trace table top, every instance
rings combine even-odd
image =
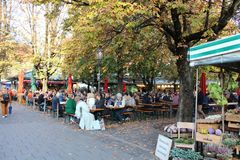
[[[104,109],[102,108],[97,108],[95,109],[91,109],[90,112],[95,112],[104,111]]]
[[[122,107],[110,106],[106,106],[106,108],[111,109],[117,110],[118,109],[122,109],[126,107]]]
[[[226,105],[238,105],[238,102],[231,102]],[[210,106],[219,106],[217,104],[213,103],[211,104],[207,104]]]

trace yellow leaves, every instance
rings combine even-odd
[[[167,3],[167,7],[170,9],[177,9],[178,12],[181,13],[189,12],[190,9],[189,4],[183,3],[182,1],[178,0],[176,1]]]

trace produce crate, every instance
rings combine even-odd
[[[196,134],[196,141],[207,143],[211,143],[220,145],[222,142],[222,136],[213,135],[209,134],[202,134],[198,132]]]
[[[201,123],[197,123],[197,131],[201,130],[202,129],[206,129],[211,128],[215,129],[215,130],[220,128],[220,124],[214,123],[216,124],[207,124]]]
[[[222,118],[218,118],[214,119],[197,119],[197,123],[204,124],[216,124],[221,122],[222,120]]]
[[[240,129],[240,123],[234,123],[229,121],[228,123],[228,127],[231,128],[236,128]]]
[[[164,132],[164,135],[170,138],[178,138],[178,134],[176,133],[172,133]],[[181,133],[181,138],[188,137],[192,137],[192,133]]]
[[[237,114],[227,113],[225,114],[226,116],[225,120],[228,121],[235,122],[239,122],[240,124],[240,114]]]

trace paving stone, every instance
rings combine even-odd
[[[127,140],[123,139],[119,135],[119,138],[115,138],[111,137],[111,132],[88,132],[77,129],[73,126],[69,125],[63,123],[63,120],[57,120],[46,114],[37,111],[33,111],[26,107],[13,102],[13,114],[6,118],[0,118],[0,160],[82,160],[124,160],[154,160],[155,156],[149,152],[150,151],[127,142]]]

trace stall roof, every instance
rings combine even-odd
[[[188,59],[190,62],[190,66],[211,65],[213,65],[221,67],[238,72],[240,72],[240,34],[237,34],[232,36],[226,37],[221,39],[206,43],[196,46],[190,48],[188,54]]]

